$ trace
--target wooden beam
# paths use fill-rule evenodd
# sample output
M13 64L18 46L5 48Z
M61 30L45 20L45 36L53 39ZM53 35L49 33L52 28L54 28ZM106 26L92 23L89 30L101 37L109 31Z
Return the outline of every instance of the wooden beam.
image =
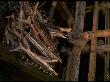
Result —
M98 53L99 52L109 52L110 50L110 45L97 45L96 50L94 50ZM90 51L90 46L88 45L86 45L83 50L84 54L85 53ZM103 55L104 55L104 54L103 53Z
M96 1L95 4L94 8L93 21L93 26L92 31L94 32L94 36L92 40L91 41L91 49L89 63L89 70L88 77L88 81L94 81L95 79L96 65L96 53L97 39L95 33L96 35L96 33L98 22L99 10L98 5L98 1Z
M99 10L100 10L104 11L105 9L110 8L110 2L105 3L103 2L99 4ZM86 13L93 12L94 6L93 8L93 4L92 6L87 6L86 8L86 12L85 10Z
M109 58L110 52L110 51L107 51L107 53L105 53L105 61L104 74L104 81L109 81L110 79L109 80L110 76L109 69L110 71L109 66L109 62L110 56ZM110 15L109 16L110 12L110 9L105 9L105 30L110 29L109 25L110 26L109 24L110 22L110 17L109 19ZM110 38L108 37L109 38L105 38L105 44L109 46L110 44Z
M96 31L96 37L110 37L110 30L98 30L100 31ZM95 34L95 33L94 32L94 34Z
M91 40L95 37L102 37L107 38L105 37L110 37L110 30L108 29L106 30L96 30L96 32L91 31L87 31L82 34L82 38L86 39Z

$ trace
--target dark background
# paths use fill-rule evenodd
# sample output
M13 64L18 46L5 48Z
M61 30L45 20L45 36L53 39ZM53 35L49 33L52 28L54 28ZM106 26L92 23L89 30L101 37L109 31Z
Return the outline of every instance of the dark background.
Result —
M1 61L0 59L0 78L1 82L3 80L19 80L17 81L22 80L38 80L34 78L29 75L22 72L16 67L4 61ZM13 1L9 3L11 4L8 4L8 1L0 1L0 40L1 44L4 36L4 30L7 23L7 19L4 17L11 15L18 7L18 1ZM58 47L58 49L61 53L60 55L63 60L63 62L64 63L56 65L56 71L59 72L59 78L62 78L63 77L62 74L63 67L65 67L67 63L68 55L68 50L71 49L71 44L69 44L67 40L62 39L58 39L59 43L57 49ZM82 54L81 57L81 61L80 59L81 63L80 68L79 80L87 80L88 69L89 61L89 54L91 53L85 53L87 54ZM103 80L104 74L104 58L103 58L98 55L97 54L96 76L96 80ZM62 19L60 14L55 8L54 18L53 16L54 22L52 23L58 26L66 27L67 25L66 21ZM85 24L84 31L90 31L92 30L93 12L92 12L85 14ZM105 23L104 22L104 16L102 12L100 12L99 18L98 29L105 29L103 28ZM46 15L48 16L48 12L51 6L51 2L47 1L41 8L44 10ZM70 1L66 2L68 7L70 11L72 11L72 7L75 7L71 5L75 4L75 2L68 2ZM87 2L87 6L90 6L94 4L93 0L92 2ZM42 3L41 1L40 4ZM74 13L73 16L74 18ZM58 66L60 65L60 67Z

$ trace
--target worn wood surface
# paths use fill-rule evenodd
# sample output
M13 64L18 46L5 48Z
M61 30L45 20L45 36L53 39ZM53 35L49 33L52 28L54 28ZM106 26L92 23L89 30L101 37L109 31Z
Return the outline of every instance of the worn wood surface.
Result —
M104 74L104 81L109 81L110 79L109 80L110 76L109 69L110 71L109 66L109 62L110 56L109 58L110 52L109 51L103 55L105 55L105 61ZM105 11L105 30L109 29L108 30L110 29L109 25L110 26L109 22L110 24L110 17L109 19L110 15L110 9L108 8L106 8ZM110 44L110 38L108 37L109 38L105 38L105 44L108 45Z
M72 50L72 52L68 59L67 69L66 74L66 79L64 80L69 81L78 81L79 72L80 58L81 51L84 47L86 45L86 41L82 39L77 39L74 44L74 46ZM74 26L73 30L76 32L74 33L79 33L76 35L81 35L79 34L83 32L84 24L85 10L86 4L85 0L84 2L79 1L77 2L76 3L76 7L75 18L74 23L75 21L73 28Z
M95 79L96 65L96 52L97 40L96 36L95 36L97 28L98 22L98 18L99 12L98 7L98 3L96 0L94 8L93 20L93 24L92 31L94 32L94 36L92 40L91 41L91 49L89 63L89 70L88 77L88 81L94 81Z
M101 1L103 2L99 3L99 10L103 10L102 11L106 9L104 8L110 8L110 4L109 6L110 2L105 3L105 1ZM94 6L92 5L87 7L86 8L86 13L88 13L93 12L94 8Z

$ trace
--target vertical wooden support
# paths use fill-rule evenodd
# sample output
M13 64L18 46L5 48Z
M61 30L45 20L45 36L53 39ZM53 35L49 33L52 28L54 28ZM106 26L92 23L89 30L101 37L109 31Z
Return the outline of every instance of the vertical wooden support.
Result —
M69 81L78 81L79 72L80 58L81 51L86 44L86 41L82 39L76 39L74 45L73 50L72 48L72 52L68 59L67 69L66 74L66 79L64 80ZM74 31L76 34L76 30L79 34L77 35L79 35L83 32L84 24L85 13L86 1L77 1L76 4L76 9L75 18L74 22L75 22L73 27L74 27L75 30Z
M104 81L108 81L110 77L109 76L109 58L110 52L107 52L105 55L105 62L104 75ZM109 25L110 26L109 24L110 22L110 17L109 19L110 15L109 16L110 12L110 9L108 7L105 11L105 30L110 29ZM105 38L105 44L110 45L110 38Z
M97 44L97 39L95 33L96 35L96 32L98 24L99 8L98 7L98 1L95 1L94 11L93 18L93 26L92 31L94 32L94 36L92 40L91 41L91 50L90 54L89 67L88 80L89 81L94 81L95 79L96 65L96 50L95 52Z

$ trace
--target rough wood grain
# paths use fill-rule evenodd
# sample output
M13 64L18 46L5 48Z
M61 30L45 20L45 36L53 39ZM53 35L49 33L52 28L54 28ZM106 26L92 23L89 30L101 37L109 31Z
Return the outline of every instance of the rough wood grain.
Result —
M86 41L83 39L76 39L74 45L73 50L72 48L72 52L68 59L67 69L66 74L66 81L78 81L79 71L80 59L80 55L82 50L86 44ZM76 9L75 18L74 22L75 22L73 27L74 27L75 34L77 30L78 35L81 35L79 34L83 32L84 24L85 10L86 5L86 1L81 2L83 1L79 1L77 2L76 3Z
M105 55L105 60L104 64L105 62L104 73L104 81L109 81L110 76L109 69L110 71L109 66L109 62L110 56L109 58L110 52L109 51L103 55ZM109 24L110 22L110 17L109 19L110 15L109 16L110 12L110 9L106 8L108 9L105 9L105 30L110 29L109 25L110 26ZM108 45L110 44L110 38L108 37L109 38L105 38L105 44Z
M94 8L93 21L93 26L92 31L94 32L94 36L92 40L91 41L91 50L89 62L89 70L88 77L88 81L94 81L95 79L96 65L96 50L95 52L97 44L97 39L95 35L97 29L98 21L98 12L99 14L98 5L98 1L96 1L95 4Z

